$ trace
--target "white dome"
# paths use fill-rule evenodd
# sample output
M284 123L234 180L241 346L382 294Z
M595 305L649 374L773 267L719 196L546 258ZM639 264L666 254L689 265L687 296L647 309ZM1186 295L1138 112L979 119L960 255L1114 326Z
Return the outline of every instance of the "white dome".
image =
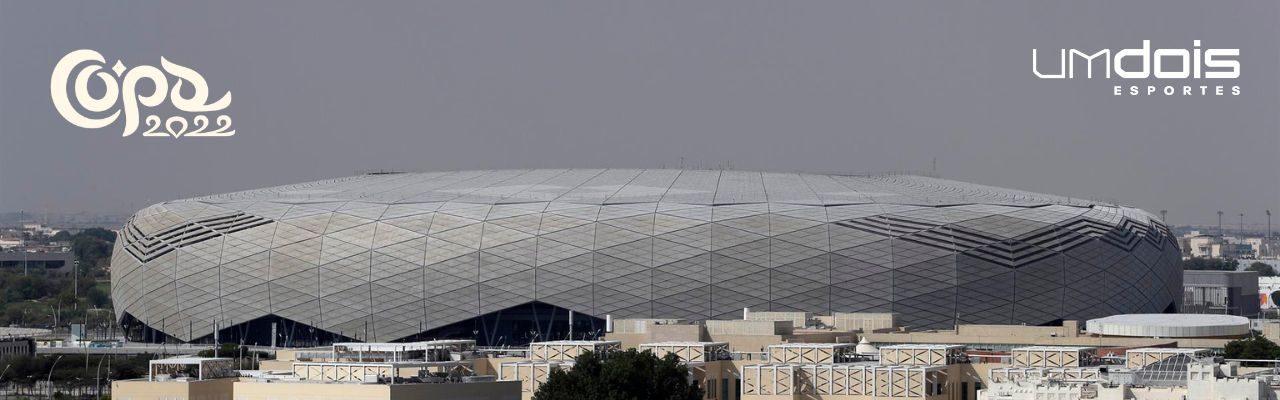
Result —
M878 354L878 348L871 344L864 335L855 348L855 352L860 355L873 355Z
M1086 329L1088 333L1110 336L1149 337L1211 337L1234 336L1248 334L1250 329L1250 320L1244 317L1228 315L1210 314L1122 314L1086 321Z

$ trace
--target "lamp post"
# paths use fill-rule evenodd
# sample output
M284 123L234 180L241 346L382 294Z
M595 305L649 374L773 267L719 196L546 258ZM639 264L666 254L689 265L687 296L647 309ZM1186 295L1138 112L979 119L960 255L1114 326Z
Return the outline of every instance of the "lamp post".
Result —
M1271 236L1271 212L1268 208L1268 210L1264 210L1267 218L1267 233L1266 237L1269 239Z
M49 387L49 395L51 399L54 393L51 378L52 373L56 367L56 364L64 357L61 355L59 355L52 364L46 380Z
M95 372L95 394L97 399L101 399L101 394L100 373L103 359L106 358L105 354L102 358L101 356Z
M1218 212L1217 210L1218 222L1218 233L1220 237L1221 237L1225 236L1222 227L1222 218L1224 214L1223 211L1219 210Z

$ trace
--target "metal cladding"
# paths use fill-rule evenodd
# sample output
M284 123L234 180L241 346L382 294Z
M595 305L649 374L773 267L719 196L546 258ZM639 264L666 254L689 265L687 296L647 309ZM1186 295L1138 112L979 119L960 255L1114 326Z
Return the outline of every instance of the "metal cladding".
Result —
M1161 312L1173 308L1182 291L1179 251L1166 226L1145 211L1079 199L907 175L851 176L733 171L572 169L373 174L165 202L138 211L124 227L112 260L112 288L116 311L184 341L211 335L212 330L272 315L333 332L371 332L364 340L388 341L536 301L600 317L635 318L737 319L745 306L757 311L895 312L904 326L945 329L959 323L1038 324L1124 313Z

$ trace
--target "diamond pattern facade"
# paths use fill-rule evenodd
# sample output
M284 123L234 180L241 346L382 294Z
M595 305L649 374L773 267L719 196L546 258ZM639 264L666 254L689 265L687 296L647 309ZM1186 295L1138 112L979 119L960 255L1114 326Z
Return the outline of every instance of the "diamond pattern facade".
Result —
M1044 324L1061 319L1085 319L1120 313L1166 311L1181 293L1181 267L1175 242L1164 224L1141 210L1061 197L917 176L847 176L723 171L571 170L509 170L367 175L166 202L139 211L122 230L112 261L112 288L116 311L183 341L208 337L214 329L272 315L331 332L371 332L362 339L388 341L535 301L601 317L715 319L737 318L742 309L815 312L897 312L905 325L921 328L946 328L958 323Z

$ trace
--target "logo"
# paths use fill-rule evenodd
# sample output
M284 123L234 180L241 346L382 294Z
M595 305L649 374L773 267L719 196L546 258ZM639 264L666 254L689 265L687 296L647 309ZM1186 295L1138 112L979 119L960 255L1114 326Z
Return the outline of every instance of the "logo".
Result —
M110 125L123 118L123 137L131 136L139 129L139 115L147 114L141 121L146 126L143 137L229 137L237 133L231 129L232 120L229 116L219 113L230 105L232 97L229 91L213 102L209 102L209 89L204 77L193 69L169 61L161 56L161 68L143 64L130 68L118 59L107 71L104 57L95 50L82 49L70 52L57 63L52 74L50 90L53 103L60 115L75 126L88 129L99 129ZM188 115L175 115L164 118L153 109L166 103ZM95 78L105 84L105 90L96 98L90 93L89 86ZM88 112L88 117L81 110Z
M1202 96L1240 95L1240 85L1217 85L1215 81L1237 79L1241 75L1240 49L1230 48L1217 48L1201 49L1201 40L1193 40L1191 48L1161 48L1152 50L1151 40L1143 40L1140 48L1131 48L1115 51L1104 49L1092 52L1075 49L1059 49L1055 70L1052 62L1042 64L1037 48L1032 50L1032 71L1038 79L1092 79L1099 76L1105 78L1179 80L1191 81L1177 84L1147 85L1113 85L1113 94L1117 96L1127 95Z

